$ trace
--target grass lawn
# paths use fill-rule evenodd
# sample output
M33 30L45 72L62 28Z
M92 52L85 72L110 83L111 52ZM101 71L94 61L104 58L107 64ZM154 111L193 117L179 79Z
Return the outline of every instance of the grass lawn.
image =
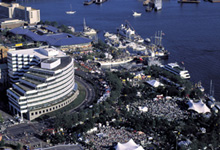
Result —
M49 117L55 116L59 113L64 113L68 111L77 107L78 106L85 100L86 92L84 87L76 81L76 82L78 85L79 94L75 100L73 102L66 106L58 110L54 111L50 113L48 113L37 118L36 119L36 120L40 119L40 120L44 118L45 116L46 118Z

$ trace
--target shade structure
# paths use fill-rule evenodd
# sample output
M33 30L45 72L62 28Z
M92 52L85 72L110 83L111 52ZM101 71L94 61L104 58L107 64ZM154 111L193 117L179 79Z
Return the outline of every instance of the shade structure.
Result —
M133 140L134 139L130 139L127 143L122 143L118 142L118 143L115 147L116 150L144 150L142 146L137 145Z
M201 99L199 102L194 102L193 100L189 100L187 104L189 105L188 111L189 110L193 110L199 113L204 113L202 114L206 113L210 113L211 112L210 109L206 106L207 105L203 103Z

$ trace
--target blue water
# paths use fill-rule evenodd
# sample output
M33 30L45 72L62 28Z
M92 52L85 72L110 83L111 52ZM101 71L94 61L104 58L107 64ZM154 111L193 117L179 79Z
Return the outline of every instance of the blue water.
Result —
M146 12L141 0L109 0L101 5L97 5L93 4L88 6L83 6L83 0L34 0L22 1L18 1L23 5L30 6L41 10L41 20L56 21L60 24L73 25L77 31L81 31L83 26L83 18L85 18L88 25L101 31L116 32L116 28L126 20L135 28L136 32L144 38L154 36L155 32L161 30L166 34L163 38L163 45L170 51L171 55L168 62L184 62L186 69L190 71L192 81L195 82L201 81L206 90L206 93L209 93L209 88L210 80L214 81L213 82L215 94L214 95L219 102L220 100L220 24L220 3L212 3L201 1L201 4L181 4L176 1L172 0L163 1L163 7L161 12ZM72 4L72 8L77 12L73 15L66 15L65 11L70 10L70 4ZM143 13L141 17L132 17L132 10Z

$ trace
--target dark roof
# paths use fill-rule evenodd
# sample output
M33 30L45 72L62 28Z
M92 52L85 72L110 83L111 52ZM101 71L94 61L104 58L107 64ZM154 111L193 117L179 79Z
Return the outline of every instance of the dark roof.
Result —
M80 44L89 43L93 41L87 38L81 37L77 37L73 35L65 33L50 34L46 35L42 35L42 36L32 32L33 31L27 30L29 29L24 29L20 27L12 29L9 31L14 34L19 34L24 35L30 38L34 41L38 41L47 42L49 45L54 46L60 46L71 45Z
M55 27L51 26L44 26L44 28L55 33L59 30Z
M68 45L73 45L86 43L90 43L92 41L90 39L79 37L73 37L69 38L66 38L60 39L54 43L53 42L53 46L57 46Z

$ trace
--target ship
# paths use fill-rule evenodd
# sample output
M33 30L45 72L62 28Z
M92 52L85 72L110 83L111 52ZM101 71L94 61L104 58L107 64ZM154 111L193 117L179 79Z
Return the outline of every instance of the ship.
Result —
M155 0L154 8L156 12L157 11L158 11L162 9L162 0Z
M84 26L83 31L84 35L88 36L91 35L95 35L97 33L95 29L93 29L88 26L86 26L86 22L84 17Z
M143 37L142 39L141 36L137 34L133 27L132 27L128 21L126 21L126 24L121 24L121 26L117 29L117 33L131 42L132 41L140 43L143 43L144 41Z
M169 64L162 66L162 68L174 74L179 76L183 79L190 79L190 75L187 69L186 71L185 68L181 67L176 63L169 63Z
M94 61L97 63L101 65L102 66L108 66L113 65L124 64L132 61L134 59L131 57L127 57L122 59L109 60L103 61L105 60L101 61Z
M108 0L95 0L96 5L97 4L101 4L107 1Z
M154 36L155 42L152 46L151 44L151 49L152 55L153 57L157 57L163 59L167 59L169 57L170 53L169 54L168 50L166 50L162 44L162 36L165 34L161 31L159 31L155 33L155 38Z
M86 2L85 0L83 4L85 5L89 5L95 2L94 0L89 0L91 1L86 0Z

